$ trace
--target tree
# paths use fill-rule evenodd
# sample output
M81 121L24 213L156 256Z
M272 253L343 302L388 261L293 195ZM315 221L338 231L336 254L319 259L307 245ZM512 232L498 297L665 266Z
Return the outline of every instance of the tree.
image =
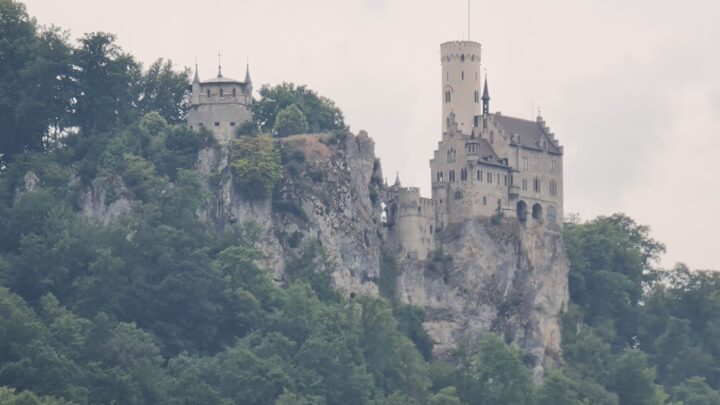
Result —
M98 32L87 34L80 39L80 47L75 51L73 56L75 65L74 79L76 84L74 97L76 101L73 107L73 124L79 127L85 135L96 134L109 130L118 123L126 123L133 115L133 101L132 84L136 82L140 76L140 67L131 55L124 53L116 43L116 37L112 34Z
M190 72L189 67L179 71L174 71L172 61L160 58L153 63L141 76L133 88L135 103L139 114L143 115L153 111L157 112L171 124L184 123L185 112L189 104L189 96L190 92L188 79Z
M255 121L259 123L260 127L265 130L275 127L277 114L294 104L306 116L309 133L315 133L345 128L343 114L333 101L318 95L315 91L308 89L305 85L297 86L292 83L283 83L275 86L264 85L260 90L261 99L256 102L253 107L253 114Z
M611 374L612 378L609 387L614 392L619 396L619 405L659 405L664 404L666 396L662 388L654 383L656 375L655 369L647 365L647 356L640 351L633 349L628 349L616 360L611 369Z
M302 133L306 133L308 129L308 123L306 118L302 111L298 108L296 104L292 104L278 113L275 122L273 129L273 133L281 137Z
M275 147L273 139L266 135L252 137L242 137L234 141L232 147L231 167L233 171L235 183L246 198L251 199L262 199L270 196L276 181L280 178L281 171L280 156Z
M638 331L640 313L638 305L642 297L644 285L651 280L653 271L652 263L664 249L663 245L649 237L647 227L636 224L633 220L622 214L615 214L609 217L601 217L585 223L566 223L564 235L568 256L572 265L569 277L570 300L581 308L586 322L590 325L602 325L617 332L617 340L612 344L619 345L632 342Z
M522 352L518 349L507 345L495 335L488 333L476 344L468 345L461 349L461 375L458 382L458 391L462 400L468 403L481 404L531 404L533 399L532 395L533 391L531 375L529 369L522 363Z
M543 384L540 388L537 396L536 405L581 405L583 404L578 393L577 383L564 375L560 371L554 370L550 370L546 375Z
M65 120L70 98L69 77L71 72L70 51L66 35L55 28L38 30L35 20L29 17L23 4L10 0L0 0L0 61L0 142L0 168L12 159L14 155L27 150L41 151L49 141L51 129L57 130Z
M672 400L684 405L714 405L720 403L720 392L714 390L707 384L703 378L699 377L691 377L682 384L674 388L672 392Z

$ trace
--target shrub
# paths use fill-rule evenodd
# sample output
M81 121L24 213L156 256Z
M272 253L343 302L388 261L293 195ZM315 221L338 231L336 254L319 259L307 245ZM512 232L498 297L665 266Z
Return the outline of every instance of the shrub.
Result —
M278 113L275 122L273 129L274 134L278 136L283 137L296 134L305 133L308 131L308 123L306 118L302 111L294 103Z
M275 147L273 139L265 134L255 137L241 137L233 142L232 155L230 165L233 171L235 183L243 195L250 199L263 199L269 197L277 180L279 179L281 172L280 156Z

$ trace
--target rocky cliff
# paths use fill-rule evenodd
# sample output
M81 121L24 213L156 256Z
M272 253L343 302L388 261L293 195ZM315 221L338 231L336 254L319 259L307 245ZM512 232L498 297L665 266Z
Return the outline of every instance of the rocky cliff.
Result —
M498 333L527 351L526 362L533 368L536 378L541 378L545 362L559 359L560 349L559 316L568 301L567 276L569 265L564 250L561 229L521 225L513 218L495 221L479 218L448 226L436 235L438 250L423 260L389 241L389 225L384 223L381 196L385 194L380 163L374 154L374 141L362 130L358 135L346 134L298 135L282 139L279 144L283 160L283 174L274 191L272 199L257 201L248 200L236 189L229 166L230 153L227 147L214 146L200 151L196 166L208 197L206 208L198 214L219 229L238 223L253 222L259 230L260 248L264 254L264 266L279 284L285 282L285 262L300 253L304 242L318 240L336 264L332 274L336 288L344 294L360 293L379 295L383 269L381 255L389 255L397 265L393 281L394 300L423 308L426 313L425 329L436 342L434 354L441 357L449 356L458 343L489 331ZM128 211L131 203L123 198L109 200L103 183L95 182L80 197L79 205L83 215L107 223ZM32 189L35 179L26 177L26 189Z
M234 188L228 165L228 152L220 148L203 150L197 164L205 179L212 197L208 211L202 214L221 227L233 223L252 221L261 227L261 247L266 257L264 265L271 271L276 281L283 282L285 259L294 255L305 240L317 239L337 263L333 275L336 287L345 294L356 293L379 294L378 281L381 273L380 256L383 249L394 257L398 265L396 285L397 297L401 302L422 307L426 312L426 330L436 342L435 355L446 357L459 342L492 330L527 350L527 361L537 377L541 376L544 362L559 359L560 347L559 315L568 301L567 278L569 266L559 228L527 227L509 218L494 224L485 219L474 219L448 227L438 234L438 251L425 261L387 243L387 229L383 223L380 197L384 188L380 164L374 153L374 143L364 131L357 135L301 135L284 139L281 143L284 171L271 201L246 201Z

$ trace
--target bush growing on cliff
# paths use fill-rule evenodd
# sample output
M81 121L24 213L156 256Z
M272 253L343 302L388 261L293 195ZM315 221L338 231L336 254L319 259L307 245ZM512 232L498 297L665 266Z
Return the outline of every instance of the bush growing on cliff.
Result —
M298 107L294 104L293 104L278 113L273 128L273 132L276 136L283 137L296 134L306 133L308 130L308 125L306 117Z
M280 156L271 137L266 134L254 137L241 137L233 141L232 148L232 153L230 165L233 171L234 180L243 196L249 199L263 199L269 197L274 187L275 183L280 178L282 167L280 161Z

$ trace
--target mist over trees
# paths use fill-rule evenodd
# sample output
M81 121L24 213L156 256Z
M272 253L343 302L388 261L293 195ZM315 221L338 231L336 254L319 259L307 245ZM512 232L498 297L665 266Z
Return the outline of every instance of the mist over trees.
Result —
M317 241L305 241L296 257L286 258L288 279L279 286L259 264L258 231L252 223L234 225L219 233L196 215L205 202L195 167L198 152L213 141L209 132L193 132L181 124L188 99L188 71L161 59L145 68L118 46L112 33L89 33L73 44L63 30L38 26L20 2L0 0L0 404L375 404L540 404L677 404L720 404L720 277L717 273L692 271L681 264L672 269L658 269L656 260L665 247L651 236L650 229L621 214L565 223L565 241L571 264L569 309L563 317L563 362L548 371L542 384L534 385L522 352L499 333L463 343L450 361L431 359L433 343L422 327L423 311L392 300L392 280L381 280L386 297L343 297L332 288L333 261ZM254 116L264 132L285 126L279 113L293 107L303 115L309 133L345 129L341 111L331 101L302 86L287 83L261 89ZM253 126L237 139L233 169L245 188L266 199L283 168L276 142ZM110 200L133 200L132 212L108 224L89 221L78 215L78 197L87 187L102 184ZM30 171L42 180L32 191L25 188ZM383 256L383 265L392 268L394 258Z

